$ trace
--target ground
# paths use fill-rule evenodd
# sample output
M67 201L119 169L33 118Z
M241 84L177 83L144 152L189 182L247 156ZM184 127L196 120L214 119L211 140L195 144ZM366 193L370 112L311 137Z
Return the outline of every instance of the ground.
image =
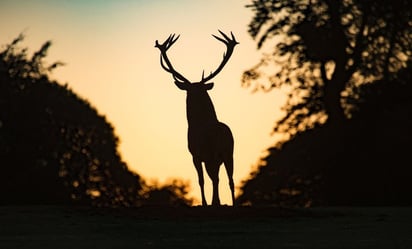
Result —
M338 207L332 208L286 209L271 207L238 207L204 208L200 207L180 208L151 207L119 210L49 206L0 206L0 249L15 248L77 248L238 248L314 248L318 249L327 248L374 248L412 248L412 207L398 207L350 208Z

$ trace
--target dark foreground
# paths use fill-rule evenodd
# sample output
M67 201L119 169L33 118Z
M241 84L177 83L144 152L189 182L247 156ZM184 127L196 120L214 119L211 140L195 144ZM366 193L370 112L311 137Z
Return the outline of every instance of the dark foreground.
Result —
M282 209L269 207L263 208L252 207L192 208L147 208L120 210L99 210L87 208L74 208L50 206L0 206L0 248L37 248L41 249L52 248L60 249L69 248L183 248L286 248L354 248L358 249L367 248L412 248L412 208L391 207L387 208L322 208L299 210Z

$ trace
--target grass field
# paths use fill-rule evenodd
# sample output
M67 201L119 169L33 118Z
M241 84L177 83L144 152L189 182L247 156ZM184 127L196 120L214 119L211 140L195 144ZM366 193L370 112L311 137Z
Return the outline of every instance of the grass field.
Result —
M412 248L412 207L352 208L318 208L299 210L273 208L241 207L203 208L199 207L187 208L144 208L120 210L106 210L86 208L76 208L49 206L0 206L0 248L37 248L41 249L52 248L155 248L310 248L371 248L375 249Z

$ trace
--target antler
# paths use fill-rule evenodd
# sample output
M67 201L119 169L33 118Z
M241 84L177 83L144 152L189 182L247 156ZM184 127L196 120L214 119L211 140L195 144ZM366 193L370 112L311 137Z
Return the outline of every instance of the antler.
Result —
M204 77L204 70L202 74L202 79L199 83L204 83L210 80L216 76L223 68L228 61L232 54L235 46L239 44L236 40L232 32L231 33L231 38L230 38L225 34L222 31L218 30L219 32L223 37L223 38L217 37L219 36L212 35L213 37L222 42L226 45L227 49L226 53L223 54L223 59L221 63L217 69L213 72L212 72L206 77Z
M163 69L168 72L172 74L174 80L180 83L190 83L186 78L174 69L170 61L167 56L167 50L177 41L180 36L179 34L175 39L175 34L171 34L166 40L164 43L160 44L159 43L157 39L154 46L160 49L161 54L160 57L160 62ZM166 65L164 63L165 61Z

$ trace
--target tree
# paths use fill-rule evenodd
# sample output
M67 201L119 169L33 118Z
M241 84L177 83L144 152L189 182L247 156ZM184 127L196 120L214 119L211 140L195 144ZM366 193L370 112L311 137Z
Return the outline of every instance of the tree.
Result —
M412 170L403 162L409 160L408 155L409 146L406 137L410 137L410 128L412 124L411 79L412 23L411 2L402 0L390 1L346 0L342 1L324 0L312 0L272 1L260 0L248 5L255 14L248 31L257 40L258 48L275 43L275 50L263 58L259 64L243 74L243 86L266 90L287 86L291 91L285 107L286 115L276 123L275 132L285 132L292 135L290 140L282 142L268 150L268 156L262 159L259 166L241 186L242 193L237 200L239 204L271 204L293 206L305 206L330 204L343 205L408 205L412 203L409 193L411 187L408 180L412 175Z
M260 166L252 172L250 178L243 182L240 195L236 201L240 204L262 205L266 204L303 207L317 205L412 205L412 199L410 193L411 185L409 180L412 176L412 170L407 163L410 159L410 143L412 120L412 78L411 61L407 68L399 71L395 76L396 80L380 80L369 84L365 84L358 88L356 107L353 111L353 118L337 131L333 126L321 126L298 134L290 140L269 149L267 156L261 159ZM336 132L347 134L342 140L330 140Z
M1 203L85 203L97 206L107 206L111 207L140 205L141 199L140 192L144 183L139 175L130 171L127 166L120 158L117 148L119 139L115 136L112 125L87 101L80 98L69 88L49 79L48 73L63 63L59 62L46 66L44 59L51 44L47 42L29 59L26 48L20 49L18 46L25 36L21 35L0 53L0 189Z
M412 3L407 0L379 0L375 1L367 0L255 0L248 6L255 14L249 25L249 34L257 40L258 48L270 42L275 44L275 51L263 58L259 64L244 73L243 78L244 86L267 90L287 86L292 89L285 107L286 115L276 123L275 131L293 134L324 122L332 125L341 124L351 116L352 105L347 100L360 85L386 79L401 69L406 67L406 61L411 56L412 46L412 21ZM273 61L281 69L271 68L267 83L257 82L264 77L267 68Z

